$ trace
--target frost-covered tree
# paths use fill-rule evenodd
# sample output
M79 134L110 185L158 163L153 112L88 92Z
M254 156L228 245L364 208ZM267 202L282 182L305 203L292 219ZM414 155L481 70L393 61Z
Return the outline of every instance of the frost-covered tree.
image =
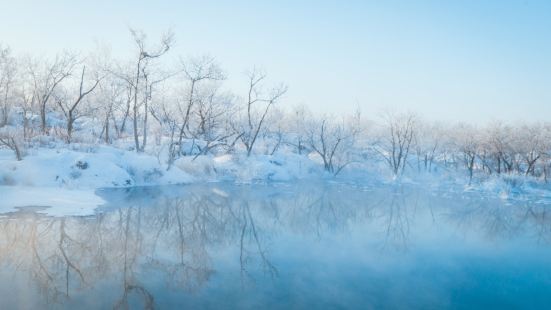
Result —
M541 124L526 125L526 124L519 127L515 132L515 148L518 153L518 157L520 161L519 165L517 165L518 173L523 173L526 175L530 175L535 176L537 171L536 170L538 161L543 157L545 152L550 149L549 147L549 143L545 134L545 127Z
M267 91L263 89L262 84L268 75L255 68L247 74L248 80L248 89L245 106L242 111L241 117L235 122L233 126L246 149L247 156L250 156L252 152L260 132L263 128L264 124L272 106L278 103L286 93L288 89L286 85L282 84L276 86Z
M287 139L288 139L287 143L293 146L298 154L302 154L306 150L307 146L308 134L307 127L308 125L306 121L307 120L312 118L311 112L304 106L297 106L293 108L288 117L288 121L286 129Z
M474 172L476 165L476 160L480 151L481 140L479 130L475 127L464 124L458 124L453 130L458 153L459 153L464 164L469 174L469 186L471 183L473 178Z
M412 149L418 124L416 115L412 113L397 113L387 112L384 117L384 127L386 132L381 140L379 144L379 152L386 161L391 169L394 176L397 176L404 173L408 158Z
M515 154L512 142L513 136L513 128L500 122L494 122L487 127L484 142L484 150L490 153L490 155L493 159L493 167L490 166L495 173L499 174L512 172L515 164Z
M77 85L69 85L76 88L76 91L70 90L68 86L61 95L57 96L56 101L64 116L65 116L66 124L67 143L71 142L73 130L74 130L74 124L76 120L84 115L82 106L83 106L86 99L97 87L102 79L96 72L94 77L90 79L86 76L86 66L83 64L81 73L76 81Z
M319 156L323 162L325 170L335 175L339 174L346 166L353 162L353 156L354 146L357 136L361 132L360 121L360 114L358 113L350 118L335 121L335 117L325 116L318 118L314 118L308 122L306 130L306 142L309 148Z
M148 103L150 99L152 86L154 82L161 78L152 78L155 62L169 51L174 43L174 35L170 30L162 35L160 42L157 47L151 47L147 45L147 36L142 30L129 29L136 48L136 54L132 66L134 71L130 75L120 74L128 83L131 91L132 109L132 119L135 148L137 152L143 152L147 141L147 124L149 112ZM141 115L143 118L143 140L140 144L139 137L139 119Z
M4 47L0 44L0 127L5 126L8 122L8 118L12 107L14 103L14 96L16 85L15 86L17 71L17 62L15 57L13 56L9 47Z
M106 144L110 144L114 138L120 138L125 128L120 129L124 124L124 119L128 117L129 109L128 110L129 101L125 94L127 89L125 84L121 80L107 74L98 85L96 90L92 95L91 104L95 105L95 111L97 111L97 117L102 121L102 129L99 138L103 140Z
M17 161L21 161L23 158L23 154L22 145L17 131L12 128L4 127L0 129L0 147L4 147L9 149L13 151Z
M41 131L43 134L47 133L48 126L47 121L47 117L48 107L52 100L55 93L59 88L62 82L72 74L75 68L80 62L76 54L67 51L57 54L53 60L39 59L34 59L28 58L26 61L28 75L32 82L35 99L40 117L40 121Z
M417 167L418 171L424 170L430 172L432 169L433 165L445 142L445 131L442 124L434 123L426 123L419 122L417 126L417 133L414 137L414 147L417 160Z
M216 97L216 87L213 87L212 82L221 81L226 78L222 70L212 57L206 56L202 57L192 58L186 61L182 60L182 64L185 81L183 95L177 101L177 109L180 115L178 141L172 148L171 153L176 153L181 154L184 138L191 138L206 132L209 118L214 116L209 109L214 107L214 101ZM193 119L195 115L197 118Z

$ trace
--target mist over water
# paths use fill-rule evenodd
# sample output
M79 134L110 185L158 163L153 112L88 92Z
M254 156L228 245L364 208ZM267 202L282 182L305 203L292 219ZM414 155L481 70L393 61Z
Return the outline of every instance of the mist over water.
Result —
M452 193L410 185L383 185L361 186L326 182L318 183L233 185L221 183L184 186L99 190L98 194L108 202L91 217L50 217L40 208L24 208L0 217L0 307L5 309L22 308L279 308L438 308L507 307L541 308L551 302L551 221L547 213L550 205L543 201L502 200L479 193Z

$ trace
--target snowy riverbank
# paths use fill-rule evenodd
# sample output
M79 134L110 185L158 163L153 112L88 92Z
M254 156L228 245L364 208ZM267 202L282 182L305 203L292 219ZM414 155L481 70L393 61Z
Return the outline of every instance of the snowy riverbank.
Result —
M81 215L92 214L95 208L105 202L94 193L100 188L171 185L222 181L238 183L315 181L324 180L355 183L364 186L380 184L412 183L426 186L427 190L452 191L478 191L487 195L497 196L503 199L514 199L547 200L551 199L550 185L530 177L510 176L497 176L476 179L470 186L464 176L454 170L440 169L434 173L416 173L412 170L399 180L394 179L383 165L354 164L346 169L336 178L331 174L326 172L317 158L311 155L300 155L292 153L280 153L276 155L252 155L248 157L243 154L226 154L218 156L185 156L178 159L169 170L166 164L155 155L131 151L109 146L98 146L90 147L74 145L69 148L30 148L24 160L16 161L9 150L0 150L0 213L12 212L22 207L53 207L46 212L52 215Z
M254 155L250 156L227 154L219 156L190 156L179 158L169 170L165 164L153 155L124 150L113 147L98 146L86 150L37 148L29 150L24 160L20 161L13 160L13 154L6 150L0 150L0 185L6 186L49 187L58 187L70 189L91 189L107 187L149 186L156 185L183 184L205 181L232 181L240 183L247 183L257 181L290 181L308 178L323 178L328 176L316 162L307 157L294 154L280 155Z
M72 146L72 148L30 148L24 160L16 161L13 157L13 153L7 150L0 150L0 213L10 212L22 207L40 207L55 206L55 210L48 210L48 214L61 215L81 215L90 214L92 210L104 202L93 193L99 188L170 185L200 182L229 181L239 183L248 183L262 181L292 181L310 178L330 178L318 164L307 157L293 154L272 156L266 155L254 155L250 157L235 155L184 157L178 159L170 169L154 155L129 151L113 147L101 146L90 147Z

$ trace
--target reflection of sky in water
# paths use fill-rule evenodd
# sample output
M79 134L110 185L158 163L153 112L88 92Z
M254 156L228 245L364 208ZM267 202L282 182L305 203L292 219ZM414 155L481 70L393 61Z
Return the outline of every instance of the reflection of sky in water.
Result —
M388 185L365 189L337 184L300 184L242 185L216 184L175 187L105 190L99 193L109 202L96 217L53 218L24 211L0 218L0 304L2 308L47 306L71 308L80 305L90 308L139 307L178 308L182 307L311 308L451 307L458 308L519 306L540 307L551 305L551 221L547 213L549 206L528 201L503 201L471 193L444 195L410 185L403 187Z

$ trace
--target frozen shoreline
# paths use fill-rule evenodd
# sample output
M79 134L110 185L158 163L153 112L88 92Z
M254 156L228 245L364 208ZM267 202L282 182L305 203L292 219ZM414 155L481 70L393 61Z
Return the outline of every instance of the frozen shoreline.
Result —
M57 216L72 215L86 215L93 214L95 208L102 204L103 200L94 193L101 188L120 188L144 186L155 186L227 181L239 183L250 183L260 181L291 181L310 178L321 179L328 177L321 167L307 157L292 154L271 156L265 155L254 155L250 157L238 155L204 156L189 156L178 159L170 169L152 154L138 153L108 146L97 146L83 151L78 146L74 149L64 148L30 148L23 161L16 161L10 151L0 148L0 213L14 212L23 207L39 207L39 212Z
M431 174L419 174L412 172L399 180L394 180L382 166L362 164L350 167L335 179L332 175L324 171L320 162L314 157L289 153L273 155L252 155L248 158L243 154L228 154L217 156L186 156L179 158L169 170L155 155L140 153L108 146L97 146L87 150L63 148L32 148L23 161L16 161L10 151L0 149L0 214L17 211L20 207L49 207L39 211L56 216L94 214L94 210L105 202L94 192L100 188L119 188L217 182L224 181L238 183L314 181L322 180L366 184L415 183L426 187L430 190L459 191L476 191L506 199L551 200L551 192L548 185L528 177L514 176L496 176L478 181L472 185L468 185L464 176L457 172L442 170Z
M95 194L95 190L90 189L86 190L76 189L71 190L67 189L51 187L0 186L0 214L12 212L25 212L25 209L31 207L40 213L44 213L54 216L84 216L94 214L94 209L106 202Z

